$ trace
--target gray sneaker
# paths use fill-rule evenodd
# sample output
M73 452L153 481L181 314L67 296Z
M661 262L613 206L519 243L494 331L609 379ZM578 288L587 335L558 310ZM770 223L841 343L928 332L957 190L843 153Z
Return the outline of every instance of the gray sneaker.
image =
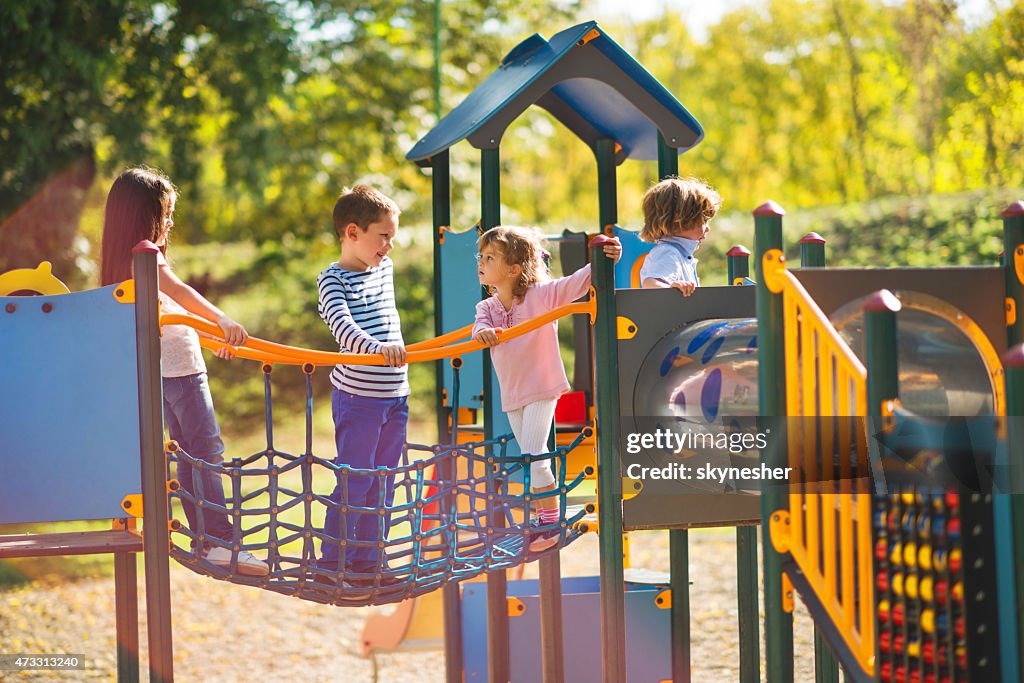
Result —
M268 575L270 570L268 565L248 551L240 550L237 555L237 573L241 575L259 577ZM226 570L230 570L232 559L232 551L224 547L216 546L208 549L203 556L208 562Z

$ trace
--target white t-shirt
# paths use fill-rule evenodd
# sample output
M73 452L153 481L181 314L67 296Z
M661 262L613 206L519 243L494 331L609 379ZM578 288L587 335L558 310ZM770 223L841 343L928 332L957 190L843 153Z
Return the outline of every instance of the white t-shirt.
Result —
M207 370L201 351L198 334L193 328L185 325L170 325L161 327L161 360L163 377L181 377L206 372ZM159 301L162 314L188 314L185 309L164 293L159 292ZM158 253L157 259L158 265L168 265L163 253Z

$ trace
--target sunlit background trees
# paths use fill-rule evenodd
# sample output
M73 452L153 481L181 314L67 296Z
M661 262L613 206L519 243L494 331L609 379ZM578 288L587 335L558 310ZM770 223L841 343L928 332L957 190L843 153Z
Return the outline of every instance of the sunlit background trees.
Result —
M407 339L418 340L431 333L429 237L414 228L430 225L430 178L403 155L435 122L433 1L224 0L220 2L129 0L24 0L0 5L0 271L51 260L58 275L77 288L94 285L104 196L113 176L127 165L145 163L165 170L180 187L173 251L186 274L262 336L329 349L332 341L315 314L315 273L335 256L329 211L341 186L367 180L393 195L404 208L406 254L398 253ZM1002 0L769 0L740 4L698 32L670 9L655 18L603 20L586 0L445 0L440 3L441 109L447 112L492 71L508 49L534 31L549 36L578 21L594 18L694 113L707 132L704 142L681 159L681 171L705 177L722 191L726 211L701 259L707 282L722 282L720 254L734 241L750 241L748 211L770 196L798 217L788 224L825 233L834 263L905 263L991 262L998 252L998 209L1024 195L1024 4ZM548 231L597 228L596 180L591 152L539 110L513 125L503 142L503 220L542 225ZM468 229L479 217L478 154L464 143L453 150L455 224ZM655 178L655 164L628 162L620 169L620 222L636 227L641 193ZM215 394L246 391L244 383L226 382Z

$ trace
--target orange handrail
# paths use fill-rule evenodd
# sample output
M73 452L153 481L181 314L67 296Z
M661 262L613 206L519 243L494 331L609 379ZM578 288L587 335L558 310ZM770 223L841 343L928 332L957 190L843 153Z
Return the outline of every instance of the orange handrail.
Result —
M382 354L360 354L320 351L276 343L254 337L250 337L244 346L231 347L236 357L272 363L321 366L341 364L383 366L385 362ZM451 344L447 342L469 336L471 325L438 337L411 345L407 349L407 363L413 363L434 361L439 359L456 357L484 348L482 344L474 340ZM593 316L596 304L592 297L587 301L568 304L502 331L498 334L502 342L524 335L562 317L573 314L584 313ZM163 314L160 318L160 325L187 325L208 336L200 339L203 347L214 350L230 346L224 342L220 328L210 321L188 314Z
M439 347L447 344L451 342L461 340L471 335L473 325L471 324L460 328L431 339L425 340L411 344L406 347L407 352Z

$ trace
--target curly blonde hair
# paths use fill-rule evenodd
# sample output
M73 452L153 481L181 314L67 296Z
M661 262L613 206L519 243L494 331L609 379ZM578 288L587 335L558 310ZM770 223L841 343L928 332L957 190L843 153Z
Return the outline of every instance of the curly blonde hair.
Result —
M642 208L644 216L644 224L639 234L640 239L649 242L703 225L712 219L717 214L722 202L721 196L709 185L700 179L689 177L685 178L671 177L658 183L648 190L642 199Z
M483 233L478 240L478 251L490 245L500 252L508 265L519 265L522 270L520 278L513 288L514 297L523 297L529 288L549 279L548 271L544 259L545 252L542 246L543 237L537 229L517 226L496 226Z

